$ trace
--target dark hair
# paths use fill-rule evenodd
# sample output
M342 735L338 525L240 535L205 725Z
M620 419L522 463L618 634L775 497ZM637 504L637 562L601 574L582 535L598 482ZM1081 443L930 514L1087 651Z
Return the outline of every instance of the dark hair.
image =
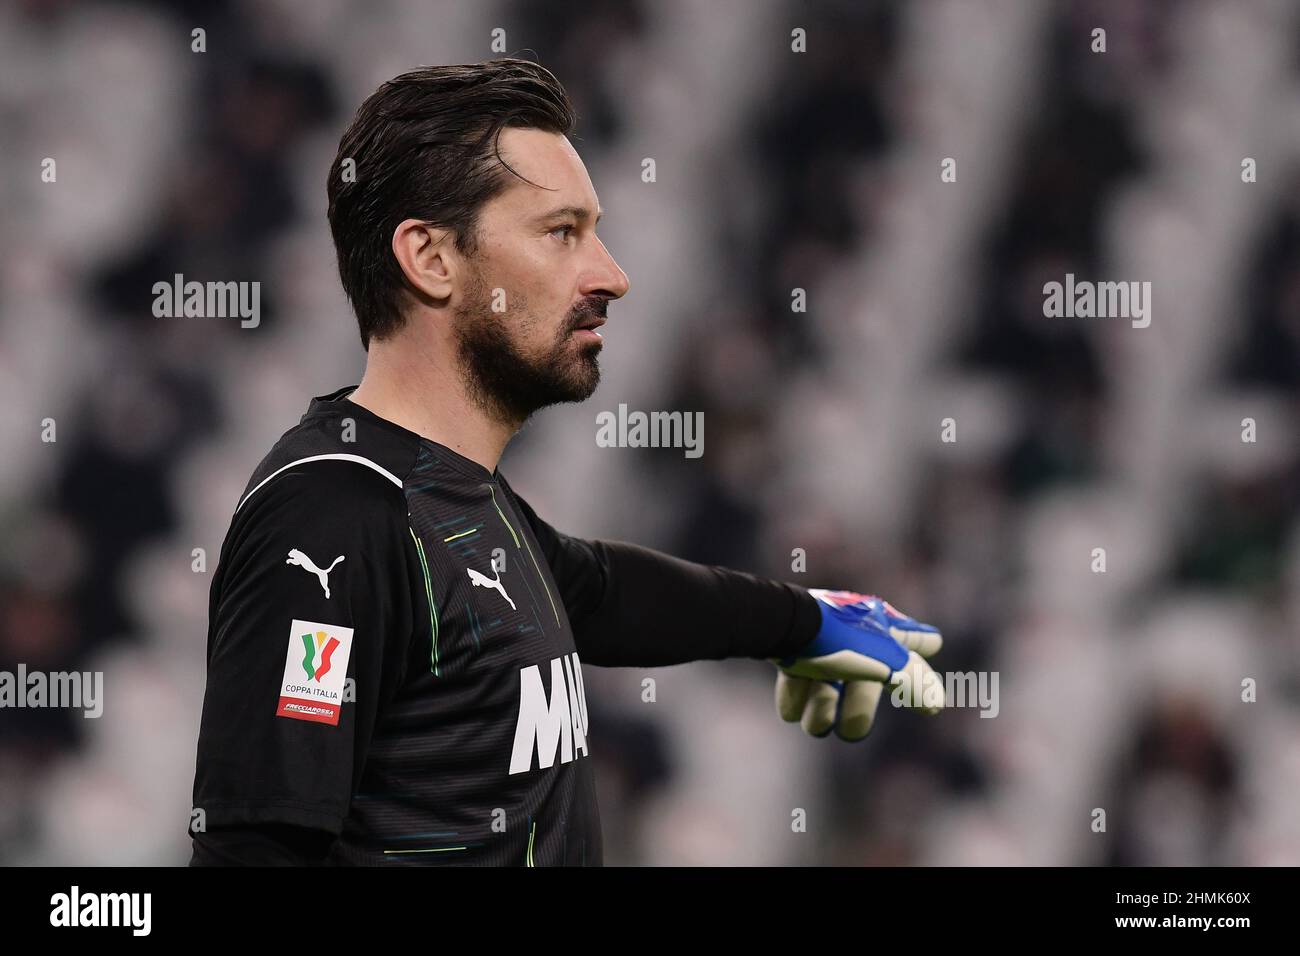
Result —
M567 93L552 73L536 63L516 58L498 58L475 64L426 67L403 74L381 85L361 106L342 137L328 176L328 214L342 285L356 315L363 345L395 333L403 324L401 300L407 281L390 247L395 226L407 218L421 219L452 231L456 248L469 257L477 252L477 217L482 206L505 188L508 173L518 175L500 157L498 139L504 127L533 128L568 135L576 119ZM343 181L343 162L348 159L355 161L355 181Z

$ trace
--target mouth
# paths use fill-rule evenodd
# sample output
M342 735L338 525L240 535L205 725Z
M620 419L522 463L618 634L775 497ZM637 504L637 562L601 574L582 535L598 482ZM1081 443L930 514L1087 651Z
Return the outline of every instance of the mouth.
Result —
M582 322L573 329L573 333L585 338L601 339L601 335L596 330L605 324L605 319L598 317L592 317Z

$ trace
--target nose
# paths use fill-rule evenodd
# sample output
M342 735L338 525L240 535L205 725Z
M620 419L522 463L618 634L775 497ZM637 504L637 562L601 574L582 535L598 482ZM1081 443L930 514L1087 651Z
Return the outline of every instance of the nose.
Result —
M598 253L598 260L587 274L582 291L584 295L602 296L608 299L617 299L626 295L630 287L630 283L626 274L618 265L603 243L597 237Z

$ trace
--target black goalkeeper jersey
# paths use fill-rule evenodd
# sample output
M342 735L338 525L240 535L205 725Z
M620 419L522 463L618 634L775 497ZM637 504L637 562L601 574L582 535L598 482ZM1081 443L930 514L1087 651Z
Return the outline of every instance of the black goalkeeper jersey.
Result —
M664 665L705 658L785 656L813 638L820 613L803 588L686 562L632 545L572 538L549 527L510 487L502 475L376 415L347 399L349 388L319 398L259 465L236 509L211 587L207 671L194 789L194 829L288 824L332 835L327 863L380 865L598 865L603 862L582 665Z

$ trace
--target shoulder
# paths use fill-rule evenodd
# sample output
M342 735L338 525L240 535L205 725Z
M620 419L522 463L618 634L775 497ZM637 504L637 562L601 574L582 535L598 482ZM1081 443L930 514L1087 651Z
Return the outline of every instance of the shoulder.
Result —
M266 499L281 499L302 492L333 502L354 501L360 504L401 501L404 497L403 486L419 454L419 442L411 433L385 422L356 407L353 415L348 406L316 399L298 424L285 432L255 468L236 507L236 515Z
M372 459L350 453L326 453L293 458L282 463L272 460L261 465L235 509L235 518L289 505L338 508L371 512L394 508L405 510L405 497L402 479ZM343 517L343 512L329 512L335 518Z
M418 454L418 445L386 430L352 422L344 415L309 415L284 434L255 468L234 510L229 534L232 545L288 533L307 536L304 540L334 543L347 538L363 545L406 532L407 510L404 483Z

